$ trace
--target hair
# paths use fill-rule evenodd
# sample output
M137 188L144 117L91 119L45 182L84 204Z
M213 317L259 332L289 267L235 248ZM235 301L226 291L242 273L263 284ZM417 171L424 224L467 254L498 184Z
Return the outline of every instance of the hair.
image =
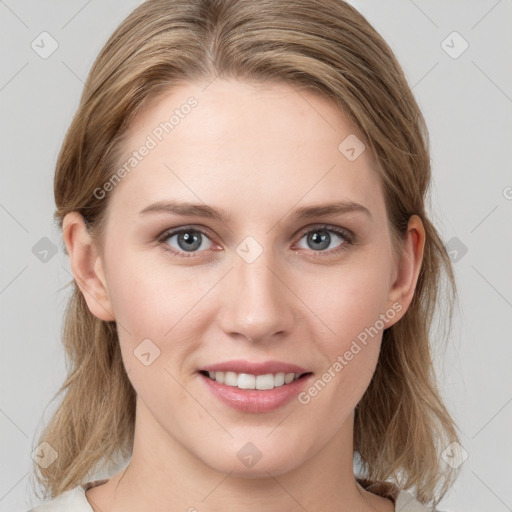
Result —
M425 202L431 179L429 139L425 121L394 53L379 34L356 9L339 0L150 0L137 7L112 34L91 67L76 113L66 135L57 161L54 185L56 207L55 218L61 229L64 216L74 211L82 215L99 246L109 198L98 199L93 192L114 174L131 121L147 104L176 85L222 78L270 83L285 83L330 99L351 122L375 159L375 170L383 186L389 229L397 256L411 215L419 215L426 234L422 264L412 302L402 318L384 331L378 363L371 381L354 414L354 455L361 463L362 476L372 480L395 482L402 489L409 490L424 504L438 503L459 474L441 460L440 453L451 442L458 441L457 428L445 406L437 386L432 357L431 332L443 276L447 276L447 295L442 312L450 325L457 292L451 261L436 229L427 216ZM117 454L129 455L133 447L136 395L123 365L115 322L104 321L92 315L75 280L65 314L62 336L67 358L67 378L55 395L65 394L38 441L49 443L59 455L47 468L33 463L37 480L51 498L82 483L93 467L102 467Z

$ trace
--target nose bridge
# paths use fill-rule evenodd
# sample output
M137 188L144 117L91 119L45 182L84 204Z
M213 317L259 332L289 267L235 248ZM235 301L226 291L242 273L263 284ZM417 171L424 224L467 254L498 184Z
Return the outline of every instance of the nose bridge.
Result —
M292 305L288 294L277 269L279 266L274 257L274 252L271 247L265 247L254 239L249 237L237 246L236 252L233 256L233 270L230 274L230 283L228 295L225 300L222 314L224 330L228 333L239 333L253 341L261 340L276 333L288 330L292 324L293 313L291 309Z

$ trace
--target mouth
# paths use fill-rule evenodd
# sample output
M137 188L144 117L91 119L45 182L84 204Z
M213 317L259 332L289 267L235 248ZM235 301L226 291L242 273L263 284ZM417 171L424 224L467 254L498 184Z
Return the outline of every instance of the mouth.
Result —
M259 363L242 360L236 360L217 364L201 368L196 372L205 385L206 390L224 404L244 413L269 413L279 409L292 401L305 388L314 373L300 366L278 361L268 361Z
M312 372L296 373L292 372L286 373L282 372L262 374L240 373L229 371L214 371L200 370L199 373L210 379L226 386L233 387L244 390L257 390L264 391L287 385L312 374Z

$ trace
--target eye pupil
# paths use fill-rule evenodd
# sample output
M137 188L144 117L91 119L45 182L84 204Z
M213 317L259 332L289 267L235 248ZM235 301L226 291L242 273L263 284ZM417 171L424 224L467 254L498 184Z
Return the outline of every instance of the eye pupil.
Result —
M205 247L203 247L204 237L208 240L209 236L205 234L200 230L185 228L167 234L161 239L165 244L170 246L174 245L169 240L174 239L178 246L176 250L189 253L195 252L204 251ZM306 243L314 252L324 252L330 246L334 236L342 240L341 248L352 243L349 236L342 232L333 229L317 228L309 231L307 234L303 235L302 240L306 237Z
M308 242L312 242L315 244L320 244L313 248L317 250L320 249L320 250L329 247L331 239L330 235L327 231L323 230L317 230L308 236ZM319 233L323 233L319 235Z
M181 249L188 251L195 250L199 248L201 245L200 235L199 237L198 234L189 234L191 233L196 233L192 231L186 231L178 234L178 243ZM183 245L182 241L186 242Z

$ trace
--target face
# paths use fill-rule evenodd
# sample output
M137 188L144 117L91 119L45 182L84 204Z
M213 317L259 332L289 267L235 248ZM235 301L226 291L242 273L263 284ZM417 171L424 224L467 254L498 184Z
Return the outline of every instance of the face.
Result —
M138 434L151 431L156 452L180 450L211 468L240 475L277 474L291 470L320 452L332 438L352 428L353 412L369 383L377 363L383 330L397 321L405 311L393 286L397 273L387 221L383 192L369 150L361 152L355 129L332 103L322 97L281 84L264 85L216 79L210 86L189 84L176 87L153 102L135 119L124 149L119 182L97 191L109 201L100 263L108 295L108 307L117 321L123 360L138 397L137 412Z

